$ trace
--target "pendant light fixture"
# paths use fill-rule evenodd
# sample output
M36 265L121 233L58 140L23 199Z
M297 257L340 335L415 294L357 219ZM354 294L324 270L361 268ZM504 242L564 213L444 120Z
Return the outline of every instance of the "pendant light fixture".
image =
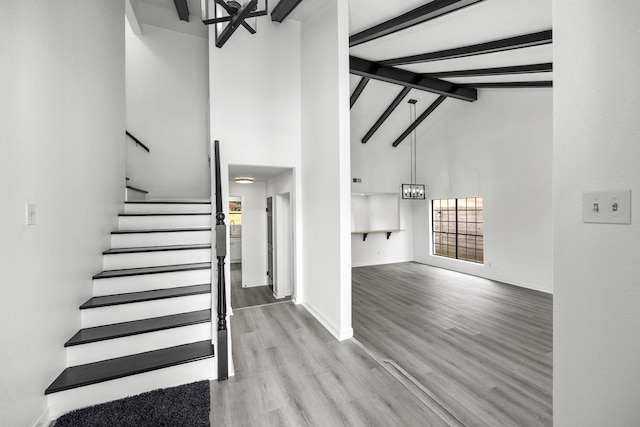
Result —
M425 185L416 183L417 178L416 159L416 148L417 144L416 135L416 128L411 132L410 139L410 167L411 175L409 184L402 184L402 199L424 200L426 197L426 192ZM408 102L410 106L410 121L412 125L416 119L416 106L417 100L411 98Z

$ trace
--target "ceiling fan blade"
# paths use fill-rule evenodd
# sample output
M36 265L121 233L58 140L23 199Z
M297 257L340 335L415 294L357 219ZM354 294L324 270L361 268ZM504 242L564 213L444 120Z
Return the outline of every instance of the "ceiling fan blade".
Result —
M236 12L231 6L229 6L225 0L215 0L215 3L219 5L224 8L227 13L231 16L234 16ZM256 30L254 29L247 23L243 20L242 24L244 28L252 34L256 34ZM238 15L240 12L242 9L238 10ZM257 0L256 2L256 7L257 5ZM251 9L250 12L252 11Z
M234 17L232 18L230 22L220 34L220 35L216 40L216 45L219 49L224 45L240 25L245 24L244 20L248 17L251 12L256 8L258 0L250 0L249 2L245 3Z

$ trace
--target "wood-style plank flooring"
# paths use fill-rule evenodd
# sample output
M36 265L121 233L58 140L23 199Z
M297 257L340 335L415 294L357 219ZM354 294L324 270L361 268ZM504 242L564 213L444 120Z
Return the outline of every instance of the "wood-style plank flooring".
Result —
M552 297L546 294L415 263L402 263L353 269L353 325L355 338L380 357L392 359L413 376L432 393L434 400L464 426L552 426Z
M438 427L446 425L437 415L419 401L352 340L339 342L303 308L290 303L256 307L235 311L231 319L231 328L234 350L235 376L226 381L211 383L211 426L427 426Z
M250 307L278 302L282 302L291 300L291 297L287 297L280 299L276 299L273 295L273 293L269 286L261 286L245 288L242 287L242 278L241 263L230 264L231 274L230 283L231 281L231 304L233 309Z

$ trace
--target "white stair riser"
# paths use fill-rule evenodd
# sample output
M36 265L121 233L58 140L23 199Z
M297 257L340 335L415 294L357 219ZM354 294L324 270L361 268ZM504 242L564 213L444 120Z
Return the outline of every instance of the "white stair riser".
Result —
M211 262L211 249L190 249L188 250L174 250L130 253L122 254L111 254L103 256L103 270L111 270L171 265L185 264L207 262Z
M187 286L211 283L211 269L204 269L161 273L118 277L99 279L93 279L93 296L101 296L128 293Z
M211 213L211 204L190 204L186 203L174 204L152 203L147 202L145 203L129 203L125 204L124 213L131 214L163 213Z
M200 294L188 296L169 298L157 300L103 307L81 310L81 322L82 328L86 328L149 318L202 310L211 308L211 294Z
M140 233L111 234L111 248L131 248L136 247L159 246L177 245L198 244L211 243L212 239L212 234L211 230L204 230L200 231L194 231L184 232L180 231L168 232Z
M119 230L133 230L156 229L187 228L198 227L211 227L211 215L167 215L165 216L119 216Z
M55 419L70 411L158 389L171 387L203 380L210 380L215 379L215 357L201 360L113 380L47 395L50 417Z
M75 366L139 353L206 340L211 340L212 326L211 322L197 324L141 334L97 342L67 347L67 366Z

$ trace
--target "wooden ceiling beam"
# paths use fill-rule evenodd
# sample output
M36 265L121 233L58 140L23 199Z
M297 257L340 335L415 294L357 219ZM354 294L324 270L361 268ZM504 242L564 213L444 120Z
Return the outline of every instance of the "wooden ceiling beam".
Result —
M387 119L391 114L408 94L412 89L408 87L404 87L372 127L361 140L363 144L367 143Z
M393 142L392 146L396 147L415 129L447 98L445 96L441 96L435 100L411 125Z
M367 77L362 77L362 78L356 87L350 99L350 108L353 108L353 106L364 90L370 79Z
M485 0L435 0L418 7L406 13L379 24L350 36L349 43L351 47L391 34L405 29L428 21L480 2Z
M522 82L497 82L477 83L459 84L463 87L474 88L539 88L549 88L553 87L553 81L524 81Z
M174 4L175 6L180 20L183 21L189 22L189 10L187 2L187 0L174 0Z
M282 23L293 11L303 0L280 0L277 4L272 11L271 16L272 21Z
M532 47L552 43L552 30L548 30L539 32L487 42L468 46L415 55L380 61L380 64L386 66L393 66L414 64L479 55L517 49Z
M422 76L413 72L397 68L386 66L382 66L378 63L352 56L350 56L350 73L356 75L420 90L431 92L436 94L472 102L477 100L477 91L469 87L464 87L442 80Z
M451 77L464 77L487 76L503 75L522 74L548 72L553 72L553 67L552 63L540 63L542 64L537 64L489 68L464 70L449 71L430 73L422 73L423 76L436 78Z

